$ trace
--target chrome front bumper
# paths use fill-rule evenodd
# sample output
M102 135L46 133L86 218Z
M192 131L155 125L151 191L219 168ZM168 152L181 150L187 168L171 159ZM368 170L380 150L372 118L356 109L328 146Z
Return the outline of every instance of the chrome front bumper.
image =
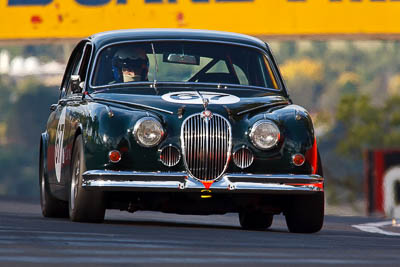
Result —
M134 191L171 192L201 192L208 189L205 184L192 178L185 172L137 172L121 171L99 170L92 170L84 172L83 177L82 187L88 190L113 191ZM208 190L213 192L228 193L237 193L294 194L310 193L323 191L324 178L318 175L271 174L272 175L252 174L229 173L212 183Z

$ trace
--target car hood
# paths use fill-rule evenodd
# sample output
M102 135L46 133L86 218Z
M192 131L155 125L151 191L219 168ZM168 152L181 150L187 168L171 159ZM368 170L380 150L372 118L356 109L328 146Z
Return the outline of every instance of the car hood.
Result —
M193 112L204 110L204 102L196 91L188 89L176 90L161 89L157 94L144 94L137 90L118 89L120 90L111 90L104 92L95 93L91 95L93 100L106 103L112 103L140 109L146 109L171 114L178 114L180 109L189 109ZM204 99L208 99L208 109L217 111L220 109L228 109L233 115L239 115L259 109L267 108L278 105L285 105L289 104L289 100L285 97L277 93L265 90L240 89L224 90L202 90L198 90Z

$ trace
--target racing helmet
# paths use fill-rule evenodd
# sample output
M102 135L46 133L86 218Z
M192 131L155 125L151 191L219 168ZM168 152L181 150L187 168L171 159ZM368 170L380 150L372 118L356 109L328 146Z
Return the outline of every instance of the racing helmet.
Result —
M126 46L117 50L112 59L112 70L114 78L116 82L143 81L148 81L149 60L146 54L144 49L139 47Z

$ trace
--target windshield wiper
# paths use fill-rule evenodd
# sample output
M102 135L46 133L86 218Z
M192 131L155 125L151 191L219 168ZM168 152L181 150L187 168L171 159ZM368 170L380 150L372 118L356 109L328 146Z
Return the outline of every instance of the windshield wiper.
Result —
M154 44L152 43L151 42L152 51L155 63L155 71L154 76L153 87L157 95L158 93L158 91L156 87L157 83L157 78L158 68L158 64L155 52Z

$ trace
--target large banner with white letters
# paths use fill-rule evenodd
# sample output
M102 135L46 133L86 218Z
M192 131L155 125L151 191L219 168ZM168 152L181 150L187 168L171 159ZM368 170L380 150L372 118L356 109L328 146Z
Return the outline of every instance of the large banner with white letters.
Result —
M1 0L0 5L0 40L70 38L81 38L97 32L117 29L136 28L188 28L230 31L271 38L300 36L305 37L334 37L369 38L373 37L386 38L398 38L400 34L400 21L397 17L400 13L400 0Z

